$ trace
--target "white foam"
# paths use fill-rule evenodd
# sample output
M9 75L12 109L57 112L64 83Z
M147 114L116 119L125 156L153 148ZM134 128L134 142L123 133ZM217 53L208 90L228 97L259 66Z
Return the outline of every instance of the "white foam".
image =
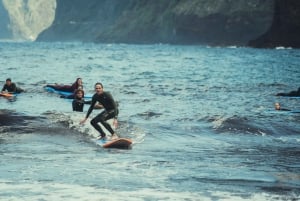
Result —
M210 201L214 200L225 201L229 201L233 200L238 201L262 200L266 201L277 200L295 200L300 198L299 196L293 195L289 197L278 195L263 193L255 193L249 196L235 194L235 193L217 191L203 192L197 192L181 191L175 192L159 187L156 189L145 188L128 190L118 190L114 187L94 187L93 185L85 186L74 184L46 182L33 182L21 181L17 183L5 180L0 180L0 184L1 194L0 192L1 199L14 201L15 200L90 200L88 201L97 200L126 200L130 201L145 200L193 200Z
M287 49L292 49L292 47L289 47L279 46L274 49L278 50Z

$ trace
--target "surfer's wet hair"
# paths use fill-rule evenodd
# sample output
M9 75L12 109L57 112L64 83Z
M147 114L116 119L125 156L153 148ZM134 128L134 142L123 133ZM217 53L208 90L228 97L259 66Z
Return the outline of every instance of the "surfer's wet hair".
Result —
M99 82L98 81L95 85L95 89L96 87L96 85L100 85L103 89L103 84Z

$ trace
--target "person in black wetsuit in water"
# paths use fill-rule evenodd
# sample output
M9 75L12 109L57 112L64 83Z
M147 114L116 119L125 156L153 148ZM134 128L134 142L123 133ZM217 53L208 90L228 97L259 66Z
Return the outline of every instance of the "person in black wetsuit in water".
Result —
M278 102L274 104L275 110L282 111L292 111L290 110L285 108L281 108L280 102L279 104Z
M82 89L78 89L78 91L77 89L74 96L74 100L72 102L72 107L73 111L76 111L83 112L83 110L85 102L84 97L84 93Z
M86 101L84 98L84 92L82 88L80 88L76 90L75 93L67 97L67 98L74 99L72 102L72 107L73 111L76 111L83 112L84 104L91 104L92 101L90 100ZM94 109L103 109L103 106L101 105L102 104L96 103L94 107Z
M300 96L300 86L297 91L293 91L286 93L277 93L276 96L292 96L290 97Z
M16 84L12 82L10 78L8 78L7 77L6 82L3 87L1 91L1 93L19 93L24 92L24 90L16 86Z
M106 138L106 134L98 124L99 122L110 132L112 136L111 138L114 139L118 138L114 131L110 125L107 121L108 120L114 118L114 125L117 126L118 107L112 96L109 92L105 92L103 89L103 85L100 83L96 83L95 86L96 93L93 95L92 99L91 104L85 118L81 121L80 120L80 124L84 124L93 110L95 105L97 102L99 103L103 106L104 110L104 111L99 114L94 118L91 120L91 124L100 134L100 138L98 139L104 139Z

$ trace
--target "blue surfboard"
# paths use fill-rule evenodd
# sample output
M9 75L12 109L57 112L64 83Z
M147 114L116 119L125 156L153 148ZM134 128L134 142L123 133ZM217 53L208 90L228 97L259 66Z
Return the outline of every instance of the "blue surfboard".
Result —
M282 110L267 110L266 112L270 114L284 114L289 115L297 113L300 113L300 110L292 110L288 111Z
M277 97L289 98L300 99L300 96L279 96Z
M45 87L45 90L49 92L54 93L65 96L68 96L73 94L72 92L68 92L57 90L51 87ZM84 98L92 98L93 94L86 94L85 93Z

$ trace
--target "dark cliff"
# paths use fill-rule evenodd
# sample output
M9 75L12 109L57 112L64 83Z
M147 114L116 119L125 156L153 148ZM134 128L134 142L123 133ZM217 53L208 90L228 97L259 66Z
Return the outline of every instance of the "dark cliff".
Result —
M39 33L49 27L52 23L54 19L54 12L56 8L56 0L41 0L37 1L31 0L0 0L0 37L2 40L33 41L35 40Z
M256 39L249 42L249 45L255 47L266 47L271 48L279 46L290 47L295 47L300 48L300 0L275 0L275 5L272 25L269 30L260 37Z
M79 0L57 0L57 6L55 19L51 27L39 35L37 41L62 41L71 40L117 43L160 43L183 44L231 45L250 45L256 47L287 46L297 47L300 39L293 34L288 30L299 31L300 18L293 19L300 11L299 3L295 0L182 0L121 0L91 0L87 1ZM278 30L281 30L280 34L281 40L278 40ZM289 38L285 38L283 34L289 34ZM293 42L286 43L287 39ZM277 39L280 43L274 43Z
M3 38L8 39L12 38L12 33L9 29L9 22L10 22L8 14L6 10L3 5L2 1L0 1L0 38Z
M39 41L95 41L96 37L101 33L105 31L107 27L112 26L115 24L121 14L126 11L126 6L131 0L90 0L86 1L82 0L57 0L56 8L55 19L51 27L41 33L37 39Z
M198 44L219 45L245 45L251 39L255 38L265 32L271 26L274 5L272 1L252 0L246 3L242 0L185 0L161 1L157 0L151 1L132 0L131 5L127 7L128 11L112 26L98 36L97 40L103 42L114 42L147 43L153 42L158 43Z

